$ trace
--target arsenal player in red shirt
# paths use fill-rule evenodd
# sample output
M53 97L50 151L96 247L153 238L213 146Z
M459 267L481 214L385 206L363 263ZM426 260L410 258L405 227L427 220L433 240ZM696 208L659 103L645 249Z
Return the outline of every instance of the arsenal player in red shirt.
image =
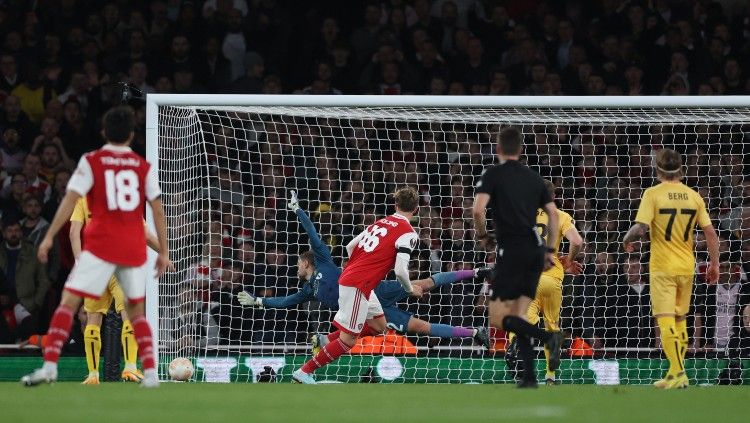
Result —
M367 228L350 242L346 247L350 259L339 280L339 309L334 318L333 324L341 330L340 338L328 343L317 355L292 374L295 382L314 385L315 381L311 374L315 370L326 365L350 350L365 330L370 335L385 332L386 324L381 304L373 291L392 268L405 291L416 297L421 297L422 293L421 287L410 283L408 267L411 253L417 244L418 237L409 221L417 209L419 197L413 188L407 187L399 190L394 194L396 213L379 220Z
M48 346L44 349L44 366L22 378L22 383L28 387L57 380L57 362L64 343L68 339L74 313L79 308L83 297L99 298L113 273L117 277L128 300L127 310L134 330L144 373L142 387L158 387L158 377L155 370L151 330L144 316L144 307L146 276L146 240L143 228L143 205L147 201L152 207L160 249L156 264L157 277L161 276L169 264L169 258L164 211L161 202L161 192L154 167L129 148L134 134L134 117L132 109L122 105L105 113L103 134L107 142L102 148L83 156L69 182L66 193L39 249L38 256L41 263L46 263L53 239L69 218L78 199L86 195L92 217L84 232L85 246L66 283L61 302L51 320L48 335Z

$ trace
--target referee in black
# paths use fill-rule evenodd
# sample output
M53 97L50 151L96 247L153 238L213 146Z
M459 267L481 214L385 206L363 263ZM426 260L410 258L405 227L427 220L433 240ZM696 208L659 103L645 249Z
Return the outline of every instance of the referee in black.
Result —
M493 210L497 248L496 268L491 285L492 291L489 306L489 322L491 326L516 334L524 369L518 387L533 388L537 386L531 338L536 338L547 344L553 355L550 359L550 370L556 370L560 360L559 352L562 336L560 332L547 332L524 320L527 310L536 293L538 282L542 271L551 267L559 224L556 207L540 175L518 161L523 149L521 132L517 128L509 127L502 130L498 137L497 154L501 163L486 169L477 185L473 208L473 213L476 237L488 250L496 243L487 232L486 211L488 205ZM536 213L542 207L549 218L547 243L546 247L536 229Z

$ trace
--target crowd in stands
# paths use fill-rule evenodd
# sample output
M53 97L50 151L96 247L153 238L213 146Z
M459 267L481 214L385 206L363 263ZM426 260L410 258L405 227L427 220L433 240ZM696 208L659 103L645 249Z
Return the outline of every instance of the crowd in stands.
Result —
M234 93L518 95L697 95L750 93L750 11L742 1L666 0L642 1L549 1L411 0L299 2L276 0L160 0L146 1L43 0L0 2L0 132L2 243L0 250L0 343L13 342L43 331L73 262L65 230L58 238L51 263L42 266L33 251L56 209L72 170L80 155L101 145L100 120L104 112L121 100L117 82L127 82L144 93ZM263 128L243 124L212 131L208 144L219 159L211 163L205 189L215 214L201 217L206 224L194 245L204 245L206 262L192 266L208 281L209 291L187 289L177 294L178 326L192 329L185 343L284 341L300 341L310 319L296 311L241 311L230 295L245 286L257 295L284 295L299 286L294 271L296 254L307 240L283 206L289 187L308 193L307 209L338 258L348 237L386 211L388 190L399 184L416 184L424 197L418 226L423 244L415 274L464 267L493 258L476 250L466 209L472 197L472 181L493 158L488 128L457 128L433 131L403 125L387 128L383 122L360 122L344 133L326 125L298 126L266 119ZM647 256L623 256L616 245L642 191L653 182L649 155L659 145L677 145L686 158L686 182L707 198L713 220L721 226L722 248L730 268L725 285L697 288L695 318L701 334L693 349L730 345L724 340L747 333L718 334L719 310L741 314L749 302L734 285L746 286L746 266L750 266L749 191L741 133L748 128L703 126L682 131L664 125L636 128L564 126L526 129L529 163L559 186L560 207L572 213L587 242L584 273L567 284L564 326L596 347L652 347L655 341L648 309ZM453 320L452 324L479 324L483 318L475 307L481 299L479 286L463 284L410 305L414 311ZM144 105L134 103L138 124L133 149L145 152ZM717 133L734 131L735 137L721 138ZM672 133L696 134L677 138Z

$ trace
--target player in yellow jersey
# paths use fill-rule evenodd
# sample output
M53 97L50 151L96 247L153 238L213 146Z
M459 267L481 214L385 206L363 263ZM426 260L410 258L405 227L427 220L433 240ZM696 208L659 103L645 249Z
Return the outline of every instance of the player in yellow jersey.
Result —
M689 308L695 270L694 235L696 225L704 231L711 260L706 275L709 282L716 283L719 275L719 254L718 237L707 212L704 201L697 192L682 184L682 158L675 150L663 149L656 153L656 172L660 183L648 189L644 193L633 225L623 239L625 252L634 252L634 243L642 238L650 231L650 283L652 311L659 328L662 347L669 362L669 370L664 378L655 382L655 386L662 389L685 388L690 384L684 368L684 360L688 342L686 315Z
M567 256L553 258L554 266L540 275L536 296L529 306L526 316L527 321L535 325L540 321L540 312L544 318L545 330L552 332L560 332L559 322L562 299L562 281L565 273L579 274L582 269L581 264L575 261L575 257L579 254L583 246L583 240L574 224L573 218L567 213L558 208L559 226L556 249L559 253L560 243L563 237L569 241L570 247ZM559 365L560 351L550 351L545 344L544 350L546 361L546 384L551 385L556 384L555 371ZM543 209L538 209L536 225L539 231L539 235L546 241L548 233L548 217ZM515 368L515 334L509 333L509 345L506 351L506 360L511 368ZM553 201L555 200L555 185L550 181L545 179L544 183Z
M136 368L137 354L137 346L133 329L125 309L124 294L114 275L108 282L107 289L99 299L84 298L84 310L87 315L87 322L84 332L84 344L89 374L82 384L93 385L99 385L99 362L101 347L101 327L103 315L107 313L113 301L115 305L115 311L121 315L123 323L121 337L125 367L121 376L124 381L139 382L143 377L142 373ZM82 248L81 235L83 227L90 219L90 213L85 197L81 197L78 201L70 218L70 235L71 245L75 258L78 259ZM158 250L158 240L150 231L146 230L148 244L153 250Z

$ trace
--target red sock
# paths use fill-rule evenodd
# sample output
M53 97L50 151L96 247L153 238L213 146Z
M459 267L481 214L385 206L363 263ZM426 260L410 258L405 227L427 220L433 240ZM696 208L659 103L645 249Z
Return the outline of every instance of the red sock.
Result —
M47 340L47 345L44 349L44 362L50 362L57 363L64 343L68 340L73 318L73 310L62 304L60 304L54 313L50 322Z
M347 352L352 348L339 339L337 339L323 347L320 352L302 366L301 370L309 374L313 372L317 369L330 363Z
M131 322L138 347L138 354L140 357L142 366L144 370L154 369L155 365L153 351L152 333L149 325L143 314L131 320Z

